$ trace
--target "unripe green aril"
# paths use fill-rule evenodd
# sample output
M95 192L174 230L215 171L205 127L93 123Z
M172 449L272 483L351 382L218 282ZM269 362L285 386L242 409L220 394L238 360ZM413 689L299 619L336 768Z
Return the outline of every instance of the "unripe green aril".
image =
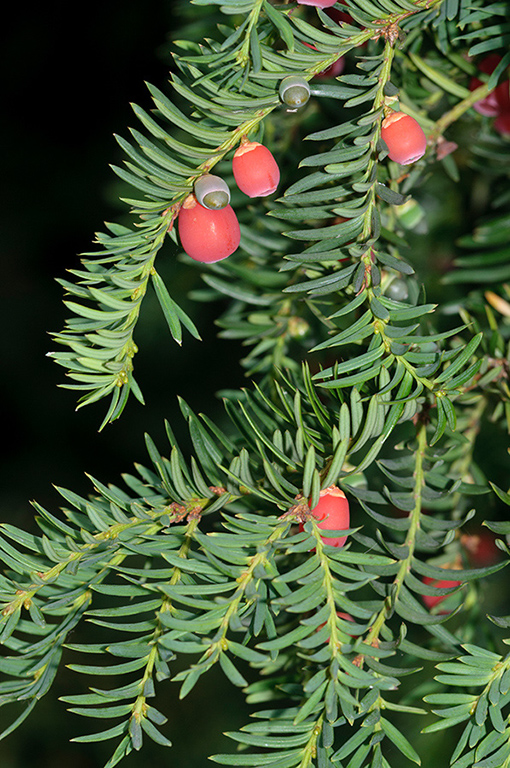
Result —
M300 339L306 336L310 330L310 325L305 319L298 316L289 316L287 324L287 329L288 333L292 338L296 339Z
M280 82L279 93L281 99L287 106L295 109L303 106L308 102L310 94L310 88L308 82L301 76L292 75L286 77Z
M405 301L408 297L409 293L407 285L405 281L401 279L396 278L388 285L385 291L385 295L392 299L396 301Z
M203 207L212 210L219 210L224 208L230 203L230 191L228 186L222 178L211 174L206 174L197 179L194 186L194 193L197 200Z

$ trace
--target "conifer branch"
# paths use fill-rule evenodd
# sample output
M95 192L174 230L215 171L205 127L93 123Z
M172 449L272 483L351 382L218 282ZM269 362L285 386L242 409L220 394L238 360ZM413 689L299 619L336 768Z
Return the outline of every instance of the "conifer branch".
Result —
M427 734L466 724L451 757L452 768L493 768L510 764L507 727L510 681L508 658L494 651L499 641L481 613L483 579L497 576L510 560L508 521L488 520L484 510L510 504L510 496L478 465L487 430L510 426L508 330L508 149L490 113L502 92L510 60L503 55L482 87L472 83L483 57L507 43L506 5L418 0L348 0L332 10L273 5L267 0L196 0L210 12L210 38L201 42L190 27L176 44L169 94L151 85L152 112L133 106L141 128L118 140L127 160L114 171L135 197L123 197L134 217L132 227L110 223L71 280L61 280L72 316L55 339L64 350L50 354L67 372L84 405L110 398L103 426L121 415L131 393L144 402L132 371L137 324L151 284L175 342L182 344L183 328L199 339L199 330L168 289L161 254L187 250L180 223L193 204L210 212L195 186L214 170L231 196L240 231L239 249L202 267L204 287L193 292L196 299L222 300L227 309L217 321L223 337L240 340L249 350L242 362L252 380L243 390L223 392L225 412L218 423L178 400L189 434L189 454L181 449L169 424L167 454L146 437L150 465L123 476L122 488L92 479L94 491L88 499L60 488L67 505L59 517L35 503L39 536L7 523L0 527L1 605L0 705L25 706L3 733L12 733L53 685L62 654L93 654L95 663L68 663L69 670L90 679L128 676L127 681L63 697L74 714L94 720L96 730L75 738L77 742L116 741L105 768L112 768L148 738L162 746L172 746L161 730L167 719L151 702L167 679L179 683L182 699L216 667L259 709L248 725L226 735L241 748L211 757L218 764L243 768L389 768L401 758L421 764L411 734L396 718L427 714L411 691L426 688L425 705L440 706ZM420 228L435 207L425 202L431 174L445 173L453 183L476 177L495 184L494 210L458 241L459 252L443 278L456 292L453 304L425 298ZM278 198L245 194L232 162L237 148L251 142L269 149L280 175ZM489 561L476 561L465 540L479 517L498 539ZM470 135L482 125L482 140L454 158L440 142L446 128ZM69 635L82 619L95 625L99 640L70 643ZM297 102L285 98L289 79L300 87ZM405 125L417 144L401 154ZM334 64L346 69L327 82L324 70ZM508 618L491 617L492 624L508 629ZM430 661L441 673L432 679Z

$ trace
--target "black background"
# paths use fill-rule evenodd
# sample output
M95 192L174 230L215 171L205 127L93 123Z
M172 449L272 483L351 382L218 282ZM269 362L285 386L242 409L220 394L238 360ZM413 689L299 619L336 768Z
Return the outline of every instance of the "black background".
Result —
M170 61L168 39L178 28L180 16L171 1L117 2L39 6L29 11L21 5L10 20L2 53L4 59L3 118L0 124L3 159L1 217L1 367L2 482L0 495L3 517L30 520L33 514L26 500L34 497L42 503L59 503L51 483L87 493L89 488L84 472L112 482L135 461L147 462L143 434L146 429L164 449L164 417L179 431L176 394L184 395L198 411L217 402L214 393L221 387L238 385L243 377L232 363L231 344L223 342L215 349L214 319L219 308L192 305L205 343L186 335L181 349L174 344L152 295L147 296L136 338L140 351L135 360L135 371L147 403L145 408L132 397L121 419L97 434L108 403L104 402L75 411L76 393L57 387L65 380L64 370L45 355L58 347L48 333L62 330L67 311L62 302L63 290L54 278L64 278L68 268L79 268L79 254L91 250L94 232L104 229L103 221L123 221L128 207L118 201L119 183L108 163L121 164L124 156L112 134L128 137L127 126L138 126L129 102L151 109L145 80L164 88ZM201 279L192 271L184 286L170 286L171 292L186 291ZM162 259L163 272L175 255L170 244Z
M84 409L74 415L75 394L56 388L64 379L64 371L45 355L56 346L47 332L62 330L65 314L62 289L53 278L65 276L65 269L79 266L78 254L91 249L93 234L119 213L109 189L115 178L107 164L121 155L112 133L122 133L132 120L129 102L145 99L145 80L164 80L166 67L156 54L158 47L164 45L171 15L168 2L119 2L55 5L21 6L10 20L3 51L4 65L2 140L4 151L2 195L2 280L0 285L2 320L2 445L3 497L9 516L23 514L18 506L33 496L49 498L50 481L61 485L77 480L85 486L83 471L94 473L102 466L104 453L109 453L109 465L120 470L123 457L117 456L116 441L121 454L140 443L134 434L132 447L115 439L117 425L99 436L100 410Z

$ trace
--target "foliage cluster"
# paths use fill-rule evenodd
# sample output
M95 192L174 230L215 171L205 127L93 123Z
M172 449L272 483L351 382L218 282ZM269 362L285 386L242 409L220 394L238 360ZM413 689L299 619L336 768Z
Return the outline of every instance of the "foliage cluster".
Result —
M193 295L199 301L224 301L220 335L241 341L248 351L242 362L250 381L244 390L224 392L225 421L219 424L179 400L190 443L180 448L169 423L163 452L147 437L150 465L124 475L122 487L92 478L94 491L88 499L64 488L62 515L35 504L40 536L6 523L1 526L0 705L14 704L16 713L4 736L18 726L53 685L64 650L71 669L93 681L88 692L63 696L71 711L97 723L79 742L114 740L109 768L150 739L166 747L165 716L152 702L166 680L178 681L182 698L216 665L256 708L251 723L228 735L239 748L211 758L221 765L285 768L387 768L422 760L401 722L427 716L426 733L452 728L459 737L450 761L453 768L509 766L510 655L502 655L501 632L510 626L508 616L484 616L480 595L486 580L502 585L509 554L510 523L504 520L510 497L478 458L488 424L501 442L510 429L509 318L510 144L473 106L508 77L509 3L453 0L349 0L331 10L259 0L194 0L191 24L175 42L169 94L151 85L152 109L133 106L138 126L118 140L127 160L113 169L126 185L133 226L109 223L70 280L62 280L70 315L51 356L64 367L81 406L108 400L102 428L122 414L131 393L144 402L133 372L136 327L148 289L154 291L176 343L201 332L163 280L164 261L180 252L174 222L196 180L211 170L231 182L231 156L245 135L270 147L282 170L279 199L249 200L232 185L232 202L241 223L241 247L232 257L202 269L205 287ZM446 271L447 300L434 302L437 286L423 286L420 239L427 225L427 187L438 176L449 184L475 185L482 193L473 227L457 241L458 256ZM429 139L425 157L407 168L390 161L380 135L382 118L393 108L416 117ZM351 502L351 526L345 547L331 547L309 511L330 485L339 485ZM287 110L277 94L282 78L297 73L310 83L310 101L298 111ZM498 537L490 563L473 562L465 537L479 536L482 523ZM500 50L501 62L475 91L469 87L483 56ZM73 643L70 632L85 618L98 629L89 643ZM402 693L403 684L423 669L428 672L426 690ZM320 74L344 56L345 72L332 80Z

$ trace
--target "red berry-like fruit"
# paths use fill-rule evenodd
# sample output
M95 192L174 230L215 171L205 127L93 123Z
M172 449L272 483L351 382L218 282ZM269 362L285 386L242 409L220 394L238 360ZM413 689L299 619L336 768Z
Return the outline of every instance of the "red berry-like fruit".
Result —
M340 56L336 61L325 69L315 75L316 78L323 79L327 79L336 77L342 73L345 67L345 56ZM304 45L310 49L317 50L315 46L311 44L305 42Z
M467 559L471 567L484 567L492 565L496 563L502 559L503 553L496 545L497 538L495 534L485 528L481 528L475 533L463 534L459 540L466 554Z
M503 135L510 135L510 111L508 112L504 112L498 115L494 122L494 127L496 131Z
M179 235L183 249L192 259L205 263L212 263L223 259L231 255L238 248L240 241L240 227L235 213L230 205L218 210L210 210L199 204L194 194L190 194L185 200L179 212L178 219L178 227Z
M496 68L502 59L501 55L494 53L492 53L480 60L477 64L480 71L486 74L491 74Z
M266 196L274 193L278 185L280 178L279 168L271 152L264 146L258 142L243 142L234 154L232 165L233 175L240 190L250 197Z
M509 90L510 84L508 79L500 84L484 98L476 102L473 106L476 111L483 115L491 117L504 116L510 109L510 94ZM500 62L502 57L497 54L490 54L478 63L479 70L486 74L491 74ZM483 84L480 79L473 77L470 82L469 88L471 92ZM496 130L499 130L497 126L495 125ZM507 132L503 130L502 133Z
M354 622L355 621L353 617L349 614L345 612L341 612L337 611L337 616L340 618L350 622ZM324 622L317 627L317 631L319 631L325 626L327 622ZM352 635L349 633L346 633L351 637L356 639L357 635ZM329 642L329 636L326 641Z
M437 588L453 588L459 586L462 582L454 580L439 580L429 577L424 577L422 580L424 584L430 585ZM446 599L449 595L422 595L423 601L429 610L434 607Z
M318 504L311 510L311 514L318 522L318 527L323 530L344 530L349 528L350 515L349 514L349 504L342 490L333 485L321 491ZM340 536L338 537L321 537L324 544L336 547L341 547L346 543L347 536ZM301 523L300 530L304 530L304 526Z
M496 87L495 91L499 109L500 114L507 114L510 110L510 80L505 80Z
M424 155L427 143L426 137L421 127L415 119L408 115L402 112L394 111L382 121L381 137L386 144L389 150L388 154L389 158L403 165L407 165L416 161Z
M473 108L480 114L491 117L498 115L500 110L497 98L496 90L493 90L483 98L473 104ZM483 84L481 80L477 78L472 78L468 89L472 91L475 90Z
M316 77L322 79L335 78L340 75L344 71L345 67L345 56L340 56L336 61L324 70L318 73Z
M507 80L499 84L496 88L474 104L473 107L476 111L483 115L491 117L497 116L510 110L510 104L509 81ZM476 78L472 78L469 87L471 91L474 90L483 84L482 81Z

